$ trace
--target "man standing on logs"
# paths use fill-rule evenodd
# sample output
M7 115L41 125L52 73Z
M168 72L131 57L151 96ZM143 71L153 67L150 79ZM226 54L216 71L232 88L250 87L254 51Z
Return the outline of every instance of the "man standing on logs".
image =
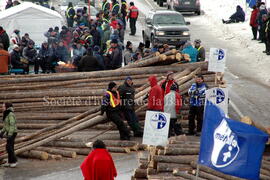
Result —
M147 97L148 97L148 110L153 111L163 111L164 100L164 96L163 93L162 88L158 85L156 76L150 76L148 79L148 80L150 84L151 88Z
M138 121L135 111L135 104L134 100L135 94L135 89L133 86L132 78L131 77L127 77L125 80L124 84L122 85L118 88L122 102L122 111L129 125L134 133L134 137L141 137L143 136L143 132L141 127Z
M196 135L200 136L201 131L203 122L204 107L205 99L205 91L206 91L208 87L206 83L204 83L204 77L201 75L197 75L196 78L196 82L192 84L192 85L188 91L188 93L190 97L190 107L188 119L189 119L189 130L188 135L195 135L194 128L195 130L195 117L197 120L197 131Z
M170 92L172 84L173 85L177 86L176 87L176 92L179 93L179 86L176 81L175 81L173 76L174 72L170 71L167 74L166 79L167 80L165 80L161 83L161 87L163 91L164 96Z
M119 92L117 91L117 87L116 83L112 82L110 82L108 86L108 89L105 94L103 98L101 109L101 113L103 116L104 112L106 112L107 118L114 123L115 123L119 131L121 140L130 140L130 133L124 122L121 117L121 113L120 109L121 101Z
M99 140L96 140L93 144L93 150L86 158L83 162L80 167L85 180L112 180L117 176L117 172L112 158L108 151L107 150L105 145L103 141Z

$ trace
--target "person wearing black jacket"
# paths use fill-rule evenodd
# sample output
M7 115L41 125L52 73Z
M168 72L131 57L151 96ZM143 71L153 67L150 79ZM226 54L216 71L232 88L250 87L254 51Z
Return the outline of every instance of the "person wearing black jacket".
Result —
M37 52L35 48L34 47L34 42L30 40L28 43L28 44L23 50L23 58L24 58L29 62L28 65L28 69L27 73L29 73L29 65L34 65L34 68L35 74L38 74L39 64L37 60Z
M72 2L69 2L68 7L66 11L66 13L67 23L68 27L73 27L74 22L74 18L76 14L76 13L73 6Z
M21 62L20 49L18 45L14 45L13 50L10 55L11 55L11 60L12 68L15 69L23 69L24 71L24 73L30 70L27 70L27 65Z
M117 87L116 83L112 82L110 82L108 86L108 89L105 94L102 101L101 111L101 115L103 115L105 111L108 119L108 120L112 121L117 127L119 131L121 140L130 140L130 133L128 129L124 123L123 119L121 117L120 105L121 101L119 92L117 91Z
M8 35L5 30L4 30L2 26L0 26L0 44L1 42L4 46L4 50L8 51L8 49L10 45L10 40Z
M110 43L111 47L109 50L108 54L109 62L108 69L116 69L121 67L122 63L122 51L119 46L118 44L118 40L116 39L112 39Z
M49 73L51 61L51 56L52 58L53 52L51 48L50 48L48 43L46 42L43 43L38 55L38 62L42 69L42 72L45 73Z
M138 121L137 117L135 113L135 104L134 100L135 94L135 89L133 86L132 78L131 77L127 77L123 85L119 86L118 90L122 101L122 111L129 125L134 133L134 136L137 137L142 137L143 135L143 131Z
M78 70L81 72L87 72L100 70L103 67L100 67L100 65L96 57L93 56L93 53L91 48L88 48L87 50L87 54L81 58L81 60L79 62L78 66Z

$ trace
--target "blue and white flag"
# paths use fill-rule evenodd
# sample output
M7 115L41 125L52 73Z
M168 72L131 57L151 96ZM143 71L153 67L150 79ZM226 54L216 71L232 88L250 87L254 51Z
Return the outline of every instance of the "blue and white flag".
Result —
M262 157L265 148L265 144L268 139L268 135L255 127L246 124L241 122L226 118L224 112L219 108L215 105L208 101L206 105L203 126L201 140L200 153L198 163L202 165L207 166L213 169L230 175L248 179L252 180L259 179L260 169Z

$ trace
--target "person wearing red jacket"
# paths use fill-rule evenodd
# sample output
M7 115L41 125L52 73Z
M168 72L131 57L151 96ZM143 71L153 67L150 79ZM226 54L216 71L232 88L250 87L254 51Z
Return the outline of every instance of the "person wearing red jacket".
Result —
M148 79L148 80L150 84L151 88L148 95L148 110L153 111L163 111L164 99L164 97L163 92L161 88L158 84L157 81L156 76L150 76Z
M164 112L170 114L170 122L169 133L169 137L175 135L181 135L182 133L181 123L177 124L177 114L181 113L180 112L180 108L182 107L182 99L179 92L176 92L176 91L178 87L174 83L170 88L170 92L165 96L164 101Z
M250 21L250 25L252 29L253 37L252 41L253 40L256 40L257 38L258 26L257 17L259 12L259 8L258 10L257 6L253 6L253 10L251 14Z
M131 31L130 35L135 35L136 33L136 22L139 15L139 11L137 7L134 4L134 2L130 2L130 4L129 13L127 17L127 22L129 18L130 22L130 31Z
M176 92L180 93L179 92L179 86L176 81L175 81L173 76L174 72L171 71L167 73L166 80L163 81L160 85L163 91L164 96L170 92L170 89L172 85L175 85L176 87Z
M117 175L117 173L113 160L111 156L107 150L105 145L103 141L99 140L96 140L93 144L93 149L85 159L81 165L80 167L85 180L114 180L114 179Z

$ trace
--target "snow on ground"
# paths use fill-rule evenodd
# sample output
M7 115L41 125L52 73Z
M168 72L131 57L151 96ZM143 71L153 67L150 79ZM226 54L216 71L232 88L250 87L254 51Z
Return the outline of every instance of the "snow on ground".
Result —
M216 0L201 0L201 7L206 17L202 19L203 23L207 24L211 28L217 29L222 31L221 37L222 35L225 40L231 40L233 44L236 41L240 42L240 48L245 48L249 50L250 54L247 55L254 57L254 62L248 62L252 64L251 67L261 69L258 75L262 77L262 79L266 79L267 83L270 84L270 74L269 70L270 66L270 57L261 52L265 50L265 43L257 43L259 42L250 40L253 38L251 28L249 25L250 16L252 9L245 4L243 0L228 0L224 1ZM240 5L246 13L246 21L242 23L228 24L223 24L222 19L227 20L236 10L236 5ZM268 0L267 5L269 8L270 4L270 0ZM246 54L242 56L247 56Z

